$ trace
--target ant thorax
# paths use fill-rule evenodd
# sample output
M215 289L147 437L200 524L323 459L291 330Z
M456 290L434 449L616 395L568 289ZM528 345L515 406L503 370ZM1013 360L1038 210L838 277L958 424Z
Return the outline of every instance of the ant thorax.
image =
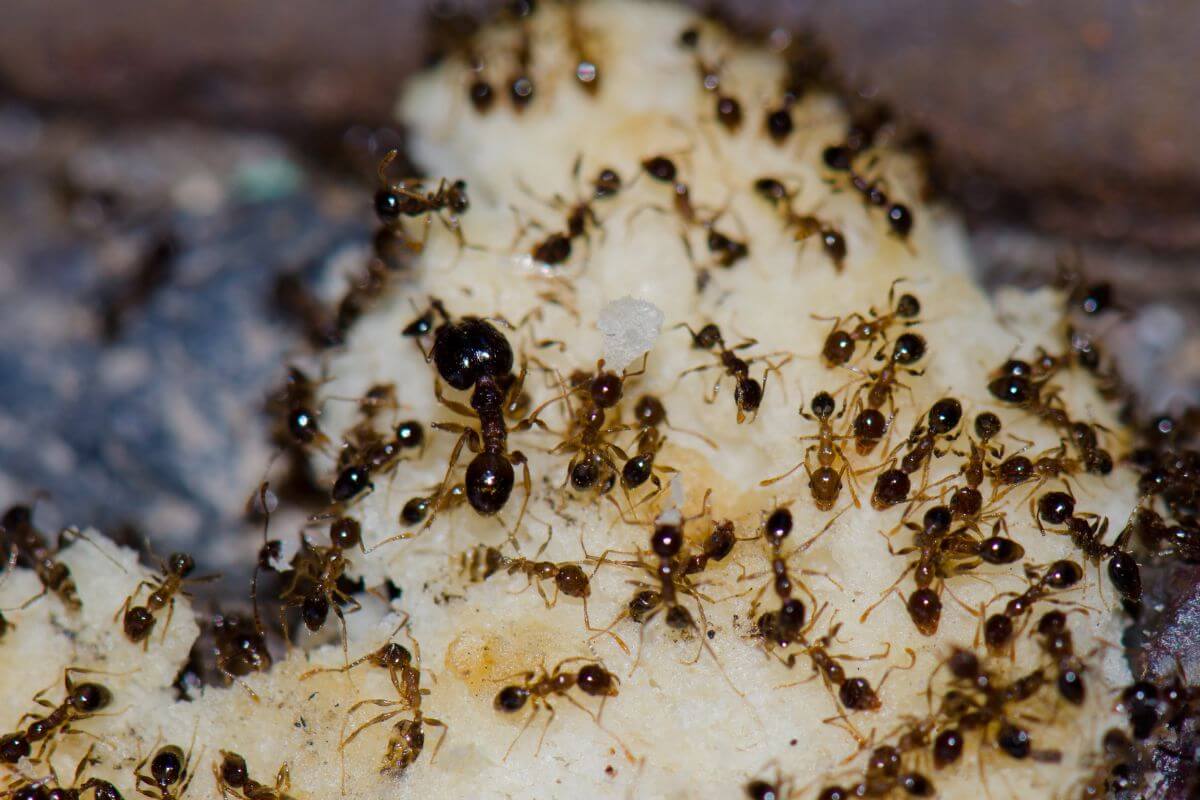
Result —
M82 771L136 798L133 767L144 760L142 788L172 797L183 781L155 783L151 760L166 745L191 754L187 798L216 796L225 754L233 754L224 783L301 797L482 796L813 796L833 788L870 796L1059 797L1095 775L1101 732L1126 723L1111 688L1132 682L1120 631L1144 593L1140 570L1150 559L1200 554L1186 524L1188 465L1156 448L1127 461L1133 437L1064 324L1063 304L1103 304L1097 290L983 291L959 222L924 199L925 174L898 120L836 95L799 37L782 54L748 42L683 7L615 0L604 3L513 3L483 31L448 30L445 59L410 84L398 106L410 158L377 153L382 168L360 199L380 227L366 272L351 270L337 346L296 362L269 400L261 463L236 470L265 488L249 506L258 528L196 555L197 567L173 579L165 532L147 532L158 554L141 560L95 533L61 535L17 513L0 536L0 735L22 732L63 701L66 667L103 671L72 678L109 686L112 703L55 729L53 763L64 785L93 741L97 763ZM195 641L204 686L175 701ZM301 465L317 490L293 500L285 461ZM981 663L953 674L947 659L960 648ZM1167 705L1143 725L1166 727ZM81 605L70 607L62 564Z

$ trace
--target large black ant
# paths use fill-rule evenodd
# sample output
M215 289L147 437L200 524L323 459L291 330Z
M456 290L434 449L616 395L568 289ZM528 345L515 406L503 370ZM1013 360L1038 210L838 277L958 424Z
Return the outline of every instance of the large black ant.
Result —
M773 206L782 218L785 228L792 231L795 240L802 241L813 236L819 236L823 249L838 272L842 271L847 253L846 239L841 232L827 222L812 214L798 214L793 207L793 195L782 182L775 178L765 177L755 181L754 186L755 192Z
M22 729L0 737L0 761L10 764L17 764L22 758L31 757L33 743L41 742L34 760L41 760L49 746L52 753L58 737L80 732L74 725L95 715L110 704L112 696L108 688L97 682L76 683L71 677L76 674L92 674L94 670L72 667L64 669L63 678L65 697L61 703L55 704L43 697L49 689L40 691L32 698L35 704L51 710L43 717L32 713L23 714L17 724L19 728L29 719L29 724Z
M176 595L189 596L183 587L187 583L215 580L216 575L197 578L190 577L195 567L195 560L186 553L179 552L171 555L163 565L162 576L140 582L117 611L113 619L122 618L122 627L127 638L134 643L142 642L144 647L148 646L149 638L157 622L156 612L167 609L167 614L163 629L163 641L167 634L174 611ZM135 605L134 602L143 587L150 590L144 605Z
M834 434L831 418L836 405L833 397L827 392L816 393L811 402L811 414L807 413L801 404L799 412L804 419L817 422L819 427L818 434L800 437L800 441L815 440L805 451L804 460L782 475L761 481L760 485L767 486L784 479L803 466L809 477L809 485L815 505L819 510L829 511L840 496L843 475L850 474L849 488L856 507L859 503L854 484L854 474L844 453L838 442L848 440L851 436ZM814 470L809 463L809 456L815 449L818 466ZM834 468L840 460L840 468ZM845 413L844 407L838 418Z
M562 661L549 671L543 666L539 672L531 671L520 673L521 683L506 686L499 691L494 700L494 709L507 714L514 714L529 704L533 710L507 750L504 759L508 757L541 708L547 708L549 716L541 734L536 752L540 752L542 743L556 712L548 699L553 695L562 697L578 707L594 719L598 725L607 698L618 695L619 679L598 663L587 663L575 671L562 670L564 665L573 661L586 660L581 658L569 658ZM589 696L601 698L600 709L593 715L569 694L570 690L576 687Z
M764 356L747 359L740 358L736 352L757 345L757 340L749 339L731 347L727 346L719 327L714 323L707 323L696 332L684 322L677 326L685 328L692 337L693 348L714 353L718 359L717 363L690 368L683 375L715 368L724 369L724 374L735 378L734 398L737 411L737 421L740 425L750 414L751 420L756 415L763 399L769 374L778 371L782 364L774 364ZM750 365L759 359L766 360L768 365L761 382L750 376ZM710 403L715 401L721 379L717 379L711 394L705 399Z

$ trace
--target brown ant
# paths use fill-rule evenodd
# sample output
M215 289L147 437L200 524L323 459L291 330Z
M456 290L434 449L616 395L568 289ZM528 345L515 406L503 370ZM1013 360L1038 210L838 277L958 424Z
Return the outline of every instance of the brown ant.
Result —
M345 550L355 547L362 549L361 525L350 517L340 517L333 520L329 528L330 546L314 545L306 535L301 534L301 548L292 559L291 568L285 575L286 583L280 592L280 622L286 639L288 635L286 616L288 608L299 608L301 620L308 630L315 633L323 627L330 610L337 616L342 628L343 651L347 648L346 624L342 604L352 604L351 612L359 610L362 605L342 588L341 583L348 565Z
M949 667L952 676L951 689L944 694L938 714L945 727L939 739L951 730L960 743L954 750L955 761L961 751L961 734L973 730L982 730L985 739L994 736L996 746L1014 760L1032 759L1044 763L1056 763L1062 759L1058 750L1039 750L1034 748L1033 740L1027 729L1010 718L1009 707L1025 702L1040 692L1046 684L1045 672L1039 668L1008 683L984 668L975 653L957 648L942 665ZM935 764L939 760L935 744Z
M1057 674L1056 687L1059 694L1064 700L1076 706L1082 705L1087 691L1083 675L1086 666L1075 655L1072 634L1066 626L1067 618L1065 613L1055 610L1045 613L1039 620L1036 629L1040 647L1053 662Z
M442 721L426 716L422 709L422 701L429 691L420 687L421 662L419 645L414 640L415 658L406 648L394 642L389 642L375 652L341 668L331 671L346 672L367 661L374 666L387 669L399 700L375 699L359 701L348 710L351 715L360 708L370 705L394 708L376 716L357 727L339 746L340 752L366 729L394 718L406 711L412 712L412 719L402 719L394 725L382 762L381 772L399 775L418 759L425 746L425 725L443 729L430 760L435 759L448 731L448 726ZM331 670L313 670L306 674L302 679L318 672Z
M191 753L185 754L182 749L174 745L167 745L157 750L153 757L143 758L136 766L134 772L136 789L140 795L157 800L177 800L185 795L194 775L189 769ZM142 772L149 761L149 773Z
M734 133L740 128L743 120L742 104L735 98L719 91L721 80L721 63L711 64L698 54L699 32L696 28L689 28L682 32L678 41L682 48L692 51L696 69L704 90L716 93L715 111L717 120L728 132Z
M735 352L754 346L758 340L748 339L732 347L727 347L719 327L714 323L707 323L696 333L685 322L675 327L685 328L691 336L693 348L714 353L718 359L717 363L694 367L684 371L683 375L715 368L724 369L724 374L735 378L734 398L737 411L737 422L741 425L749 414L753 420L763 399L769 374L778 371L781 364L774 364L764 356L747 359L740 358ZM750 365L760 359L767 361L768 365L761 382L750 376ZM706 402L714 402L722 379L718 378L710 395L706 398Z
M991 651L1000 651L1011 643L1016 632L1016 623L1029 612L1034 604L1054 594L1074 587L1083 577L1082 567L1076 561L1060 560L1049 565L1040 576L1030 567L1026 567L1026 577L1030 584L1027 590L1021 594L1004 593L1013 597L1007 602L1003 611L988 616L983 623L983 639Z
M78 732L74 724L94 716L110 704L112 696L108 688L96 682L74 683L73 674L92 674L94 670L70 667L63 670L65 697L61 703L56 705L43 697L49 689L40 691L33 697L33 703L51 711L43 717L27 712L17 721L18 729L27 720L32 720L24 728L0 737L0 762L16 764L23 758L30 757L33 743L41 742L34 760L41 760L49 746L52 753L58 737Z
M563 230L553 232L534 245L530 253L536 261L552 266L562 264L570 258L574 241L582 238L586 242L590 241L588 228L601 229L601 222L594 209L594 204L598 200L616 195L623 188L620 174L610 168L604 168L598 173L592 184L592 197L569 203L557 193L547 205L565 211L565 226ZM582 157L577 157L572 168L572 177L577 182L582 164Z
M900 730L895 745L886 744L875 747L870 753L861 779L852 786L845 788L835 785L824 788L819 796L819 800L841 800L852 797L891 797L898 790L908 797L931 797L937 795L934 783L923 773L914 769L906 769L905 757L914 752L929 747L931 734L936 720L926 719L907 722Z
M1072 790L1074 796L1088 800L1110 797L1114 794L1123 796L1140 788L1141 780L1136 769L1137 753L1135 746L1129 735L1115 726L1104 733L1101 744L1101 752L1091 765L1091 772Z
M930 457L945 455L935 450L938 437L956 438L949 434L960 424L962 413L961 403L953 398L942 398L932 405L926 416L927 422L918 421L907 440L899 445L884 462L893 465L878 475L872 494L871 505L879 511L907 500L911 485L910 475L924 468L926 476ZM895 467L894 455L903 447L908 447L899 464L899 468Z
M823 161L830 170L847 174L852 188L860 194L869 206L884 208L887 221L892 233L902 240L907 240L913 225L913 215L907 206L898 202L892 202L879 185L881 181L868 179L853 168L853 162L856 151L844 144L827 147L823 152Z
M73 778L69 786L63 785L52 763L47 764L50 775L35 781L12 785L2 795L8 800L79 800L88 790L94 790L93 800L122 800L122 794L108 781L95 778L89 778L81 783L81 779L86 769L99 762L93 756L96 744L92 744L78 762Z
M755 180L754 189L757 194L772 205L780 215L786 229L792 230L795 241L801 241L815 235L819 236L824 250L838 273L842 271L847 253L846 241L842 233L828 223L811 214L797 214L792 206L793 195L782 182L775 178L765 177Z
M227 679L234 681L253 672L264 671L270 668L272 660L261 625L249 619L234 615L215 615L212 626L217 668Z
M903 522L901 526L913 531L913 545L895 551L888 542L889 552L894 556L903 556L917 552L919 557L907 566L893 585L860 617L864 623L874 609L893 593L908 574L913 572L915 589L905 601L906 611L919 632L926 636L933 636L939 626L942 608L941 591L947 579L973 570L983 563L1002 565L1014 563L1024 557L1024 548L1012 539L999 535L1001 521L997 522L990 537L977 539L966 526L952 530L954 517L950 508L944 505L930 507L924 514L921 523Z
M0 519L0 532L11 553L15 552L18 564L31 568L37 576L43 588L39 594L24 603L23 608L51 591L70 609L79 610L81 606L74 581L67 566L57 559L57 554L67 530L60 534L58 547L52 549L47 545L44 534L36 528L33 522L33 510L30 506L18 504L10 507Z
M393 472L405 452L422 448L424 444L424 426L417 420L408 420L400 423L395 427L392 439L385 439L368 426L353 433L357 441L346 445L339 454L339 470L330 491L331 498L335 504L346 504L361 494L374 488L372 477Z
M640 487L649 481L655 486L655 495L663 489L662 482L656 471L671 473L677 472L673 467L656 463L656 458L666 439L656 427L644 427L639 434L636 443L636 452L626 460L621 469L621 485L627 493Z
M1003 456L1003 447L993 448L989 444L1001 431L1001 422L993 412L981 412L974 421L975 439L970 440L970 450L959 472L963 477L964 485L955 487L951 496L949 506L957 522L977 529L981 522L995 514L985 513L983 497L980 487L986 475L990 474L993 468L990 460Z
M287 444L303 449L315 443L325 447L330 442L320 428L316 394L319 382L315 381L299 368L292 366L288 370L284 386L270 402L280 423L274 439L283 444Z
M833 507L840 495L843 475L850 473L849 487L855 506L860 505L854 485L854 474L841 447L837 442L850 439L850 436L834 434L831 421L836 404L832 396L827 392L823 391L816 394L811 401L812 414L806 413L802 404L798 412L804 419L817 422L819 427L818 434L800 437L800 441L813 440L817 442L806 449L804 460L782 475L761 481L760 485L767 486L786 478L803 466L809 477L809 485L815 505L819 510L828 511ZM815 449L818 467L814 470L809 463L808 457ZM835 469L835 464L840 460L840 469ZM844 406L837 419L845 414Z
M642 160L642 168L653 180L670 185L673 191L672 205L675 212L685 226L702 229L706 234L705 243L716 264L728 269L749 255L749 247L746 242L734 238L718 230L715 225L725 211L720 210L707 217L703 217L691 198L690 186L678 178L678 170L673 160L663 154ZM685 234L684 244L690 255L691 245Z
M918 378L924 374L924 369L915 369L910 366L925 356L926 346L923 338L913 333L905 333L898 337L893 345L891 354L881 369L864 371L853 365L843 365L862 378L852 397L851 405L861 408L860 401L865 392L866 408L879 410L886 404L892 416L895 417L895 390L900 387L911 393L911 389L900 381L900 375L907 374ZM875 360L883 360L884 347L875 354Z
M544 666L538 671L530 671L518 674L522 679L520 684L506 686L499 691L493 703L496 710L508 714L513 714L523 709L527 703L532 707L532 712L506 752L504 760L508 758L517 742L528 728L542 707L548 710L549 716L541 734L535 754L540 752L542 743L556 712L548 699L553 695L560 696L590 715L598 725L607 698L618 695L619 679L599 663L587 663L576 671L563 671L563 665L574 661L587 660L579 657L565 659L548 672ZM600 708L594 715L571 696L568 691L576 687L589 696L601 698Z
M375 195L374 204L377 215L383 224L397 227L402 216L413 218L426 215L426 238L430 223L435 215L454 233L460 245L465 244L458 217L469 209L466 183L461 180L450 182L443 178L434 191L426 191L422 180L409 178L394 182L388 178L387 171L391 164L399 155L399 150L393 149L384 154L377 171L380 187ZM414 244L414 249L418 251L424 248L425 238L418 244Z
M189 578L195 567L195 560L186 553L178 552L171 555L162 566L162 576L140 582L114 615L114 621L121 617L124 634L132 643L142 642L145 649L148 645L150 635L157 622L156 612L167 609L167 616L163 628L163 642L166 637L173 614L176 595L190 596L183 588L184 584L216 580L216 575L197 578ZM134 601L143 587L150 589L145 605L134 605Z
M1075 500L1067 493L1054 491L1044 494L1037 502L1037 520L1040 529L1042 522L1064 525L1071 540L1087 560L1096 565L1103 559L1108 558L1108 574L1114 587L1124 600L1135 605L1141 602L1142 584L1139 565L1127 548L1134 529L1127 526L1112 544L1102 543L1109 526L1108 517L1099 517L1093 514L1074 514Z
M614 484L620 471L616 461L629 461L629 456L622 449L606 439L611 434L630 429L629 425L618 424L606 426L608 413L617 407L623 395L625 380L645 373L645 359L638 371L619 374L603 369L605 363L602 358L598 363L594 375L581 374L573 379L573 386L540 406L516 427L518 431L537 425L545 428L538 415L548 406L561 401L567 403L571 426L562 442L553 449L552 453L570 451L574 453L568 465L566 478L576 490L583 491L597 487L603 494ZM581 397L579 411L572 409L572 396Z
M887 303L891 311L881 315L873 308L868 309L866 316L856 311L844 318L839 317L833 318L833 326L826 336L822 350L822 358L827 366L833 367L847 364L853 359L858 342L871 343L878 338L886 338L887 332L894 324L907 327L919 324L920 302L915 295L908 293L895 297L896 285L904 279L900 278L893 281L888 294ZM858 321L852 328L842 329L844 325L854 320ZM830 318L813 315L813 319L826 320Z
M290 788L290 773L287 763L283 764L277 772L274 786L270 787L251 778L244 757L237 753L221 750L221 762L213 767L214 778L224 800L228 798L230 791L237 800L296 800L293 796L287 793Z

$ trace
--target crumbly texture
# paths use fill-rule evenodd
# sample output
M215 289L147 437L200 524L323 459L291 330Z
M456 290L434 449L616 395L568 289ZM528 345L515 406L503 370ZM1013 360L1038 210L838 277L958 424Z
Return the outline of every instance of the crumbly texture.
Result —
M126 641L112 616L146 571L95 532L62 552L79 585L83 612L69 612L51 595L7 616L14 626L0 643L4 731L32 708L28 699L71 665L101 670L115 697L110 713L79 725L100 738L94 771L132 795L132 766L161 742L194 743L192 797L215 797L211 765L222 749L241 753L262 783L288 763L296 797L735 797L753 776L787 775L798 796L813 796L828 782L853 783L865 759L846 722L863 737L885 742L905 721L930 713L927 688L944 686L945 670L934 672L955 646L971 647L978 637L980 606L1028 586L1020 565L987 566L948 581L937 635L920 636L903 607L912 579L861 620L915 557L889 554L912 541L899 527L906 504L877 512L869 501L875 473L864 473L829 512L815 508L803 469L767 487L760 484L801 462L817 424L796 414L820 389L837 393L839 411L875 363L868 354L851 369L826 367L818 355L832 318L884 307L893 281L922 301L923 375L903 375L890 439L865 458L843 443L855 470L875 468L941 396L961 400L965 431L947 449L965 451L975 414L990 409L1001 417L1005 450L1038 454L1060 444L1053 429L989 396L988 374L1014 353L1063 350L1060 294L1049 290L985 297L974 278L962 233L954 216L919 200L920 170L910 158L882 147L870 172L913 211L915 226L905 242L889 232L882 214L821 165L822 149L843 139L848 119L836 98L814 92L792 106L793 132L778 144L763 133L763 110L778 106L785 71L779 57L744 45L677 6L607 1L581 7L576 18L600 67L599 92L588 95L575 83L563 9L549 6L529 19L536 98L519 114L503 96L482 116L466 98L471 74L457 57L413 82L400 105L414 159L428 175L466 180L472 206L460 219L465 247L435 218L411 279L392 287L329 363L320 424L335 441L358 420L351 398L382 382L395 382L401 407L378 418L472 423L434 400L435 369L400 331L436 296L452 314L504 319L535 406L555 397L564 375L593 368L607 347L598 320L609 303L629 296L661 310L664 320L640 374L626 379L621 420L644 392L661 397L668 412L662 491L580 493L565 485L570 453L553 452L568 422L559 403L541 413L550 429L514 431L508 443L528 457L533 490L520 529L521 480L500 515L482 518L465 505L447 508L424 530L398 520L404 503L441 485L456 435L427 429L428 444L346 508L362 524L367 548L403 532L419 534L352 557L352 571L374 587L389 579L403 591L390 605L368 594L346 619L351 660L393 639L420 651L424 713L449 725L434 759L440 729L428 728L425 753L400 777L378 771L390 729L402 714L341 745L354 728L389 708L349 708L361 699L395 699L386 671L368 667L300 679L311 666L342 664L341 643L303 639L268 672L178 703L170 686L197 632L186 597L178 600L166 639L156 632L147 651ZM1062 594L1077 648L1088 664L1088 697L1077 709L1046 689L1029 709L1036 746L1062 751L1058 765L1014 760L973 734L958 765L929 774L942 797L978 797L981 775L992 798L1049 796L1076 783L1114 716L1111 692L1130 678L1119 648L1118 598L1102 572L1088 564L1079 587ZM882 709L847 715L803 654L789 670L758 639L750 608L762 588L760 610L776 607L761 520L777 506L789 506L796 524L784 553L826 529L788 568L815 594L821 612L808 633L812 641L841 624L830 650L879 689ZM717 519L730 518L743 542L696 578L697 596L683 598L705 632L672 632L660 616L643 625L619 617L639 582L654 586L650 572L620 563L643 558L658 513L699 514L707 492L712 509L684 528L694 546ZM513 745L530 712L503 716L492 698L514 675L574 658L600 661L620 678L619 693L603 705L581 694L553 699ZM588 605L541 585L553 607L520 575L470 581L460 557L482 543L514 552L510 536L524 556L582 564L592 579ZM761 410L739 425L730 378L717 369L683 374L716 359L692 346L686 329L717 322L730 345L753 338L742 354L758 379L771 364ZM749 256L727 269L710 263L702 226L686 226L671 205L672 189L642 172L641 161L657 154L672 158L701 218L750 245ZM601 167L619 172L623 190L593 203L598 220L561 266L537 263L529 253L585 194ZM839 273L815 236L799 243L752 185L768 175L794 190L793 208L831 222L845 235L847 255ZM1038 532L1024 486L998 502L1029 564L1082 558L1065 536ZM1123 523L1136 502L1135 478L1120 464L1108 475L1070 478L1079 509ZM1106 446L1120 453L1124 431L1086 373L1068 369L1054 379L1072 416L1103 425ZM721 65L721 90L739 98L746 117L736 134L720 126L680 32L694 24L700 29L699 52ZM512 69L518 25L486 33L479 42L485 76L499 88ZM986 662L1001 674L1021 675L1045 660L1029 632L1049 602L1025 619L1012 654ZM0 608L16 606L39 590L34 576L20 570L0 586ZM89 741L76 735L58 747L54 764L67 776ZM964 457L951 451L932 461L926 485L957 475ZM631 452L635 431L620 431L611 438ZM462 481L466 450L450 481ZM833 421L841 433L853 414Z

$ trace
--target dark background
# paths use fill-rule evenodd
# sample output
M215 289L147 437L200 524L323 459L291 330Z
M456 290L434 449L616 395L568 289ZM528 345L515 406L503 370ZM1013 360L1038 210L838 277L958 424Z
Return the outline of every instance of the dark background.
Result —
M0 29L0 501L28 500L46 490L38 521L49 530L69 521L153 538L159 549L202 546L201 559L240 582L255 539L246 532L243 509L271 451L264 432L263 402L301 338L293 318L279 310L275 290L281 273L312 282L344 263L356 264L370 231L370 148L401 139L390 117L400 84L429 56L426 3L395 0L158 0L7 0ZM1200 87L1200 5L1185 0L1016 2L933 0L785 1L723 4L748 29L812 30L828 47L847 84L865 97L888 100L902 119L932 132L949 201L963 211L989 284L1045 282L1064 253L1078 256L1090 278L1111 280L1126 313L1107 323L1111 349L1142 398L1142 412L1176 408L1200 397ZM1194 574L1175 575L1159 638L1195 642L1176 625L1200 614Z

